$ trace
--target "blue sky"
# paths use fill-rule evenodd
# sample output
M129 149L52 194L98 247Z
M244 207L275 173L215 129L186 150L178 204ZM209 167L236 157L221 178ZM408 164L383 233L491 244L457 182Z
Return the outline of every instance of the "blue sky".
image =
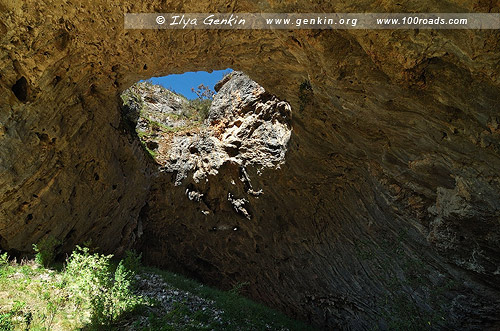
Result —
M223 70L220 70L209 73L204 71L192 72L187 72L183 74L175 74L162 77L152 77L151 79L154 84L158 84L164 86L165 88L172 89L176 92L184 95L189 99L193 99L197 97L197 95L191 92L191 88L197 88L201 84L207 85L213 90L215 84L227 73L234 71L231 69L227 69Z

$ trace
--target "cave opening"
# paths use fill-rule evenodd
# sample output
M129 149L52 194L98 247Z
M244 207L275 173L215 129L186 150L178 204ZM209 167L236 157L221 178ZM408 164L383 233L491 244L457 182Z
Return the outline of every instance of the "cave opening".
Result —
M237 248L230 255L239 265L247 262L246 257L239 251L242 238L252 234L251 224L260 222L261 216L258 207L261 201L272 201L272 188L266 185L270 177L279 177L287 173L280 167L285 163L292 132L292 109L290 104L267 91L242 71L228 70L215 79L191 82L182 76L151 79L134 84L121 94L122 104L121 112L134 129L137 139L142 145L145 155L155 163L147 163L152 174L147 203L141 210L136 246L144 255L146 263L186 275L210 285L218 276L217 266L203 253L198 253L192 258L188 258L200 243L210 239L215 249L220 252ZM229 288L237 282L238 275L232 275L220 288ZM164 253L168 255L168 259L157 259ZM190 239L182 239L188 231Z
M145 150L156 162L160 163L173 136L190 135L201 130L206 127L209 110L216 92L214 85L234 70L228 69L209 72L205 71L188 72L181 74L175 74L159 77L153 77L136 83L121 94L122 103L122 113L128 122L131 123ZM197 149L193 147L191 151Z
M205 275L217 273L217 268L205 254L197 254L191 262L183 256L190 255L197 243L208 239L222 250L238 247L240 240L252 231L248 226L262 218L257 210L260 201L267 200L272 191L265 184L268 176L280 176L285 172L277 170L284 164L292 130L292 109L289 103L274 96L243 72L229 70L211 75L212 80L191 81L185 76L154 78L136 83L122 93L121 115L134 128L136 137L149 159L153 175L147 203L141 210L137 231L136 249L144 253L146 263L183 274L211 285L214 278ZM245 257L236 251L230 255L239 263L245 263ZM169 259L158 259L156 254L168 251ZM187 230L190 238L198 238L195 243L180 238L184 236ZM235 284L218 284L224 289ZM169 231L160 230L167 227Z
M279 100L245 74L229 68L210 72L191 72L160 77L155 77L137 82L121 94L121 108L122 116L133 128L145 151L158 164L160 169L177 174L176 185L180 185L181 181L191 173L196 182L210 174L215 174L217 169L228 160L239 165L256 164L265 167L272 167L284 161L285 154L291 131L291 106L285 101Z

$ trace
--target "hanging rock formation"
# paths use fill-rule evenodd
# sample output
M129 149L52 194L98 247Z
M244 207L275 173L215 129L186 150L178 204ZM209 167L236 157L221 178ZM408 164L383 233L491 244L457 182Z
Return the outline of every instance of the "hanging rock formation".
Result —
M500 125L500 31L459 30L231 31L204 30L146 31L123 29L123 12L293 12L500 12L498 4L486 1L424 1L405 3L393 1L292 2L272 1L163 1L104 3L97 1L0 1L0 247L14 254L31 253L31 245L48 234L63 240L60 253L90 238L103 250L119 254L133 245L143 251L145 261L177 270L225 288L247 281L246 294L320 327L353 329L429 327L492 329L500 328ZM176 176L158 169L122 116L120 93L141 79L186 71L223 69L228 67L243 71L275 97L291 103L293 128L283 164L277 169L247 167L243 172L238 164L226 163L205 181L186 180L176 186ZM252 196L244 178L250 179L252 190L264 193ZM208 214L200 213L200 201L206 205Z

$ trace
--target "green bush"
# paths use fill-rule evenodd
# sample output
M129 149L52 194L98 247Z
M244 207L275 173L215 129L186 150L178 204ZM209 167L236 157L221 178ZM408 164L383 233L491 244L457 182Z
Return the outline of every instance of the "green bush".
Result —
M33 244L33 248L37 254L36 253L35 261L40 265L47 267L51 265L54 261L55 257L55 248L62 243L53 237L52 236L48 236L40 240L38 244Z
M127 250L123 259L123 264L125 268L133 272L138 272L141 266L141 262L142 254L138 254L136 251L132 250Z
M82 248L78 246L68 260L66 268L66 275L71 282L73 291L75 295L80 297L81 301L89 305L91 313L91 320L94 325L110 325L122 313L131 310L141 302L141 298L135 295L132 290L133 272L127 269L122 261L118 265L113 273L111 262L112 255L90 254L87 247Z
M24 302L15 300L13 305L10 311L0 314L0 330L4 331L11 330L15 330L15 320L22 320L26 326L26 330L30 329L31 320L32 320L31 314L23 312L24 307L25 309L26 303Z
M9 330L14 330L14 325L12 320L13 314L9 312L8 313L4 313L0 314L0 330L11 331Z
M1 268L5 267L9 265L9 258L7 252L2 253L4 254L0 254L0 268Z
M241 295L241 290L245 287L251 284L248 282L237 282L239 283L235 284L231 290L229 290L229 293L233 295Z
M208 118L209 112L211 106L212 100L210 99L203 99L197 98L199 99L194 99L189 101L189 108L192 109L193 113L197 114L198 118L198 120L202 122L203 121Z
M203 122L204 120L208 118L209 112L213 99L215 95L215 91L211 90L209 87L204 85L205 84L200 84L197 89L191 88L192 92L196 94L197 98L189 101L189 106L198 116L199 121Z
M9 266L9 258L7 253L6 252L2 254L0 254L0 279L6 276L11 272ZM0 329L1 331L1 327Z

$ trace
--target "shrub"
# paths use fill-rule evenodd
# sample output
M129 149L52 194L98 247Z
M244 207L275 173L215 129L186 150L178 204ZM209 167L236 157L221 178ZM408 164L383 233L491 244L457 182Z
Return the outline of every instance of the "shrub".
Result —
M245 287L251 284L248 282L239 282L235 285L234 285L232 289L230 290L229 291L230 294L235 295L241 295L241 290Z
M0 314L0 330L4 331L17 329L15 327L15 320L19 321L22 320L26 326L25 330L30 330L30 326L32 318L31 313L24 313L23 310L27 304L24 302L15 300L13 305L11 309L7 312Z
M40 240L38 244L33 244L33 248L37 254L36 253L35 261L40 265L47 267L53 263L55 258L55 248L62 243L53 237L52 236L48 236Z
M197 114L199 121L203 121L208 118L209 112L211 106L212 100L210 99L201 99L197 98L199 99L194 99L189 101L189 107L193 112Z
M202 100L207 99L208 99L212 100L215 94L215 91L212 90L207 86L203 84L201 84L196 88L198 89L191 88L191 91L197 95L198 99Z
M82 248L78 246L72 254L68 261L66 268L66 276L71 280L67 283L72 283L72 290L76 296L80 297L81 301L87 303L90 307L92 323L96 325L109 325L123 312L131 310L141 302L141 298L133 294L132 289L133 272L127 269L122 261L118 265L114 273L112 270L111 261L112 255L90 254L87 247Z
M125 268L133 272L138 272L140 268L141 264L141 262L142 254L138 254L136 251L132 250L128 250L125 252L125 256L123 259L123 264Z
M0 254L0 268L1 268L5 267L9 265L9 258L7 252L2 253L4 254Z
M4 313L0 314L0 330L11 331L9 330L14 330L14 325L12 320L13 314L9 312L8 313Z
M192 88L192 92L196 94L198 99L189 100L189 107L195 111L198 115L199 121L203 121L208 118L209 112L213 98L216 92L212 90L207 86L201 83L196 89Z
M114 274L114 279L110 294L109 301L110 310L108 315L111 321L123 312L128 311L135 307L140 301L138 297L133 294L132 287L132 283L134 279L134 273L125 267L123 261L120 262Z

